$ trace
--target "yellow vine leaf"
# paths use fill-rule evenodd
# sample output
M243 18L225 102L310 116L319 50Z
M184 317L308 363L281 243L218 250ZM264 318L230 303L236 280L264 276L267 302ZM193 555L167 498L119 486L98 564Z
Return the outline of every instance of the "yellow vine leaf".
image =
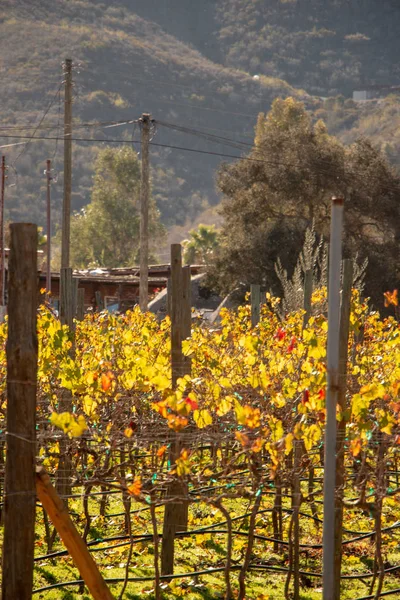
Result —
M212 416L208 410L206 409L203 409L199 410L195 410L193 414L193 417L196 424L200 429L204 428L212 424L213 420Z
M81 415L76 419L72 414L68 412L58 413L53 412L50 418L50 422L57 427L63 430L63 432L67 434L71 437L79 437L86 431L87 427L86 422L83 416Z

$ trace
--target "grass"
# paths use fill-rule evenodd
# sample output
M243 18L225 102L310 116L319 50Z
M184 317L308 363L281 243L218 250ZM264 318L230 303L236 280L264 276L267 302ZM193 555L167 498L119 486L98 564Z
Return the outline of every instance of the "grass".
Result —
M226 535L205 533L176 540L176 573L184 573L224 566L226 542ZM175 579L162 585L164 600L183 597L189 600L215 600L224 598L225 590L223 572ZM35 563L34 576L34 590L50 585L79 579L79 574L69 555L52 559L44 559ZM278 600L284 597L285 574L265 571L252 571L247 576L247 599L264 600ZM118 541L98 543L105 550L97 550L92 554L105 579L124 578L129 545L117 547ZM372 566L373 544L368 540L346 547L343 559L343 572L347 574L368 572ZM134 546L129 573L130 577L153 577L154 548L152 542L138 542ZM103 518L94 515L88 541L124 534L123 515ZM78 585L61 587L35 594L33 598L48 600L87 600L91 598L86 586L81 594ZM194 530L222 520L220 514L206 506L195 505L191 509L188 528ZM271 543L258 540L254 546L252 562L262 562L283 567L287 566L287 555L273 555ZM150 599L154 598L152 579L147 582L129 582L123 597L128 600ZM355 600L368 594L369 580L346 580L343 585L342 600ZM301 600L319 600L322 594L320 579L303 577ZM302 542L309 544L321 543L321 529L317 529L311 519L302 518L301 523ZM308 571L321 572L321 556L319 551L308 550L301 556L301 569ZM147 511L132 515L132 534L152 533ZM391 565L400 564L400 547L394 535L386 538L385 558ZM38 508L35 556L43 556L46 552L42 512ZM257 521L257 533L261 535L272 535L271 513L261 513ZM247 537L234 536L234 564L238 565L242 563ZM374 521L363 516L352 518L351 526L346 522L346 527L362 531L372 530ZM84 521L80 499L70 503L70 512L74 513L73 520L82 532ZM123 511L122 501L115 496L111 496L106 513L112 515ZM230 501L229 508L232 516L244 514L247 508L243 501ZM385 578L384 590L400 587L399 580L395 575ZM97 496L90 500L90 514L95 515L99 513L99 501ZM233 529L247 531L248 519L236 521ZM237 592L238 569L231 573L232 589ZM109 585L115 598L119 597L122 583ZM264 500L263 509L271 506L271 496ZM157 509L157 515L160 531L162 520L161 509ZM63 550L62 544L58 539L53 550ZM388 522L396 517L392 512L387 514ZM132 503L133 511L143 506ZM285 527L287 531L289 518L285 517Z

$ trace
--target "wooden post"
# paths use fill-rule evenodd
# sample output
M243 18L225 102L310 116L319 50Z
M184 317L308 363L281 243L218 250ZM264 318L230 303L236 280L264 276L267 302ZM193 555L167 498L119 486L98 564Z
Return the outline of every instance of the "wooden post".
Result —
M353 277L353 261L346 258L343 262L343 274L341 308L340 317L339 342L339 383L338 404L342 413L342 417L337 426L338 433L336 451L336 477L335 516L335 600L340 600L340 578L341 572L342 550L343 518L343 495L344 475L345 471L344 464L344 448L346 428L346 422L343 413L346 409L347 370L348 352L348 343L350 323L351 301Z
M75 284L73 280L72 272L72 268L61 268L60 273L60 320L63 325L67 325L71 332L73 332L73 320L75 313L74 303L75 289ZM71 492L70 482L72 470L72 462L69 450L70 444L68 439L65 437L60 440L59 445L60 456L57 468L57 490L60 495L64 496L68 496ZM70 389L62 389L59 405L59 412L72 412L72 397ZM74 351L73 347L70 351L73 356Z
M76 278L72 277L72 309L73 319L76 318L77 310L78 297L79 279L75 277ZM75 329L75 325L73 321L73 329Z
M182 341L191 337L192 319L191 308L192 310L192 302L191 269L189 265L182 268ZM178 508L175 521L176 525L176 531L187 531L188 525L188 517L189 503L186 499L188 496L188 487L187 482L178 482L178 488L177 493L182 499ZM183 368L182 375L191 375L191 360L190 356L184 356L182 352ZM182 449L182 444L179 442L177 453Z
M307 325L311 315L312 302L313 282L313 271L314 270L310 269L305 272L304 285L304 301L303 306L305 313L303 319L303 327L304 329Z
M70 265L70 228L71 206L72 174L72 80L72 59L66 59L64 67L65 87L64 116L64 189L62 219L62 236L61 259L61 268L68 268Z
M303 455L302 441L294 439L294 475L293 498L293 543L294 547L293 556L294 584L294 600L299 600L300 588L300 576L299 572L300 568L300 531L299 514L301 502L301 491L300 478L301 462Z
M1 165L0 194L0 241L1 245L0 252L0 306L2 307L6 305L5 298L5 189L6 167L6 163L5 156L2 156ZM1 321L4 320L4 315L1 315Z
M35 433L38 345L36 328L37 312L37 248L38 238L36 225L20 223L11 225L11 237L9 267L9 325L6 351L7 357L7 443L5 485L5 501L3 557L2 600L30 600L32 596L35 516L35 471L36 443Z
M149 114L142 114L140 121L142 127L141 148L141 176L140 199L140 271L139 294L139 299L140 309L145 313L148 308L148 254L149 250L148 235L149 205L149 152L150 130L151 119Z
M176 386L178 378L185 374L185 366L183 362L182 341L184 329L182 316L183 312L183 285L182 252L180 244L171 244L171 251L171 340L171 351L172 385ZM161 557L161 574L166 575L173 574L174 564L174 542L175 534L178 529L182 530L187 512L187 507L183 497L185 487L179 479L175 479L169 484L166 496L168 498L181 498L177 501L172 501L166 504L164 515ZM179 456L181 448L179 434L175 432L172 436L169 453L169 461L172 466Z
M72 331L73 327L74 307L74 287L72 273L72 268L61 268L60 273L60 320L63 325L67 325Z
M85 292L84 288L79 288L78 286L77 293L77 301L76 318L81 321L84 319L85 309Z
M47 294L51 293L51 178L51 160L47 158L46 165L46 184L47 194L46 209L46 233L47 237L46 246L46 290Z
M41 503L52 521L69 553L72 557L76 566L95 600L113 600L113 597L87 548L85 543L79 534L69 516L67 508L52 485L48 475L43 467L39 467L36 471L36 484L37 494ZM23 598L20 596L15 596L13 600L17 598Z
M259 323L260 319L260 285L251 285L250 289L251 303L251 323L253 328Z
M191 315L191 269L189 265L182 268L182 341L191 337L192 318ZM182 353L183 363L183 374L186 375L191 373L191 361L190 357L184 356Z
M177 380L183 373L182 336L182 306L183 302L182 285L182 250L180 244L172 244L171 247L171 355L172 377L172 386L176 386Z
M336 414L339 384L339 339L340 317L340 279L342 248L342 237L344 200L340 198L332 198L332 211L330 241L329 266L328 322L327 357L326 419L324 453L324 511L323 534L323 600L335 600L335 507L336 469L336 451L337 435Z
M95 294L96 307L98 312L101 312L103 309L104 311L104 302L100 291L96 291Z

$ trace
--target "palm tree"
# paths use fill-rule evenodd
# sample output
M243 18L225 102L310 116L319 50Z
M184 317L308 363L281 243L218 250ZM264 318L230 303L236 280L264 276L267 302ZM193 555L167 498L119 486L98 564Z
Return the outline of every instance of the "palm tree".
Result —
M189 232L190 238L182 242L184 249L184 261L188 264L194 264L196 263L207 264L212 257L214 252L218 246L219 240L219 230L216 229L214 225L208 225L200 224L197 229L193 229Z

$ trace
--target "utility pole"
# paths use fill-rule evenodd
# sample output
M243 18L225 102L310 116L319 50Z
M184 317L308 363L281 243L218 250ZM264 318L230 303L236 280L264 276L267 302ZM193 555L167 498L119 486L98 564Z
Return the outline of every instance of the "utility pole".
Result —
M6 167L6 162L5 157L3 154L1 164L1 173L0 196L0 241L1 245L0 254L0 304L2 307L5 306L5 220L4 215L5 201L5 189Z
M150 130L151 119L149 114L143 113L140 120L141 128L141 176L140 199L140 271L139 294L139 301L141 312L146 312L148 308L148 252L149 248L148 239L149 199L149 152Z
M47 246L46 253L47 251L46 274L46 292L48 295L51 291L51 195L50 191L51 187L51 160L47 158L46 180L47 178L47 201L46 224L47 242Z
M66 59L65 64L65 90L64 113L64 190L63 201L62 224L62 237L61 260L61 268L68 268L70 265L70 226L71 202L72 158L72 63L72 59Z

